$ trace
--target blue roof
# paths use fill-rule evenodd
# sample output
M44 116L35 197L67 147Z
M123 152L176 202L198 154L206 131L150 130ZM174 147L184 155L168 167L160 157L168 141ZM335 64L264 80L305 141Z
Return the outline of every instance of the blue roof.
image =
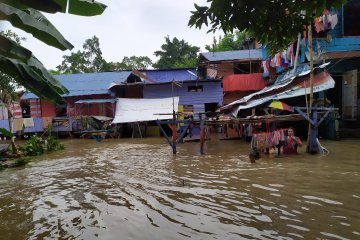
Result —
M121 71L117 72L113 72L91 73L67 74L57 75L54 76L57 80L69 90L69 94L62 96L65 97L86 95L105 94L109 93L108 88L111 82L121 83L126 81L128 77L131 73L131 71ZM20 98L25 99L37 98L39 97L29 91Z
M262 60L262 49L251 49L249 50L239 50L233 51L213 52L209 52L201 53L201 55L205 57L208 61L217 61L238 60Z
M169 83L175 80L176 81L183 81L181 82L188 81L194 81L198 79L195 68L190 68L192 69L178 69L158 70L148 70L142 71L145 75L156 82L155 84L168 83Z

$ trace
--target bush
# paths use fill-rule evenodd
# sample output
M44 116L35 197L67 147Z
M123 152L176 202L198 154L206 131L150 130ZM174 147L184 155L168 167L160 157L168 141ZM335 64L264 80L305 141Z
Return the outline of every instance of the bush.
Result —
M19 147L19 148L23 153L26 156L35 156L44 154L45 152L49 152L57 150L61 150L65 148L64 147L59 141L59 140L52 136L51 135L46 138L43 138L36 135L33 135L27 142Z
M24 166L31 161L31 158L29 157L22 157L16 160L15 161L12 166L13 167L17 167Z

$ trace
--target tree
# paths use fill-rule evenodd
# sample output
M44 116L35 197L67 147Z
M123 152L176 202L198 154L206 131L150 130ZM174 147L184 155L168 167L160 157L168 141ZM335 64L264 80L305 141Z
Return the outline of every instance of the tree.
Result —
M306 26L313 22L316 16L320 16L325 8L337 7L341 7L341 4L346 3L346 0L309 1L297 0L290 1L284 0L277 0L273 1L265 0L230 0L226 1L220 0L208 0L211 6L200 6L196 4L189 21L188 26L200 28L204 25L210 25L210 31L221 29L226 33L236 30L245 30L258 41L264 44L268 44L269 53L274 53L287 47L289 43L295 40L298 34L307 29L303 26Z
M15 27L23 30L31 34L39 40L49 45L62 50L72 49L73 47L47 19L42 12L54 14L59 12L85 16L101 15L107 6L92 0L49 0L45 1L31 0L24 1L22 0L2 0L0 3L0 20L6 20ZM48 72L40 61L33 55L31 51L21 46L17 43L6 37L0 35L0 70L5 73L14 78L16 82L22 85L39 96L51 102L58 103L65 102L61 95L68 93L68 90L63 86Z
M121 62L107 62L102 56L102 52L100 46L99 38L94 36L91 38L86 40L83 46L83 51L79 51L63 56L63 60L61 65L57 66L58 73L86 73L97 72L114 71L134 69L145 69L153 64L150 58L145 56L138 56L124 57Z
M110 71L129 70L134 69L146 69L152 65L153 64L150 58L146 56L131 56L129 57L125 56L122 60L121 62L110 62L106 64L108 64L107 69Z
M165 39L165 44L161 45L161 50L154 52L154 55L160 58L153 66L155 68L162 69L171 68L175 68L179 66L184 67L195 67L197 64L197 54L200 50L200 47L192 46L183 40L179 41L176 37L171 41L168 35Z
M246 41L250 39L250 35L245 31L236 31L233 33L228 33L223 36L222 38L220 35L217 41L215 37L213 39L213 44L211 45L206 45L204 48L210 52L231 51L234 50L243 50L245 47Z
M5 74L0 70L0 102L4 107L8 113L8 120L10 133L12 133L12 126L13 116L11 110L11 104L18 99L18 94L17 96L16 89L19 88L19 87L15 80L10 76L6 74ZM13 40L14 41L18 44L20 44L20 42L25 40L25 38L21 38L15 33L9 30L7 31L0 31L0 35L4 37L6 37ZM18 152L17 145L16 147L14 136L11 136L11 143L13 154L17 154ZM2 131L4 130L3 128Z
M61 65L57 66L57 70L61 73L82 73L101 72L106 71L107 66L105 61L102 56L102 52L100 48L99 38L95 36L91 38L86 40L83 46L83 51L78 51L69 55L64 55L63 60Z
M121 63L128 67L126 68L129 69L146 69L152 65L152 62L150 58L146 56L138 56L140 57L135 56L131 56L129 57L125 57L123 58Z

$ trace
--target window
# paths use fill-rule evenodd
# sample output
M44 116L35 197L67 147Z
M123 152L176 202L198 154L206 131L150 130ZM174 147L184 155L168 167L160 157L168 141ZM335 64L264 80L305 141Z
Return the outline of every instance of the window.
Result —
M29 118L31 117L30 106L30 101L28 100L22 100L20 103L21 108L22 118Z
M188 86L188 92L203 92L203 86Z
M242 74L257 73L262 73L261 62L246 62L244 63L240 63L234 64L234 74Z
M57 105L55 109L56 115L56 117L66 117L67 115L67 113L66 104L64 105Z

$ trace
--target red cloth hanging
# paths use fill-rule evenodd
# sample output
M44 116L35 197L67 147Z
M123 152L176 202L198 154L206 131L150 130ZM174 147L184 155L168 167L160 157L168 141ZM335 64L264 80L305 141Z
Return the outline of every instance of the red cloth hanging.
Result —
M260 90L264 88L267 84L267 81L262 79L262 73L254 73L250 74L234 74L224 77L223 82L223 87L224 91L243 91L256 90Z

